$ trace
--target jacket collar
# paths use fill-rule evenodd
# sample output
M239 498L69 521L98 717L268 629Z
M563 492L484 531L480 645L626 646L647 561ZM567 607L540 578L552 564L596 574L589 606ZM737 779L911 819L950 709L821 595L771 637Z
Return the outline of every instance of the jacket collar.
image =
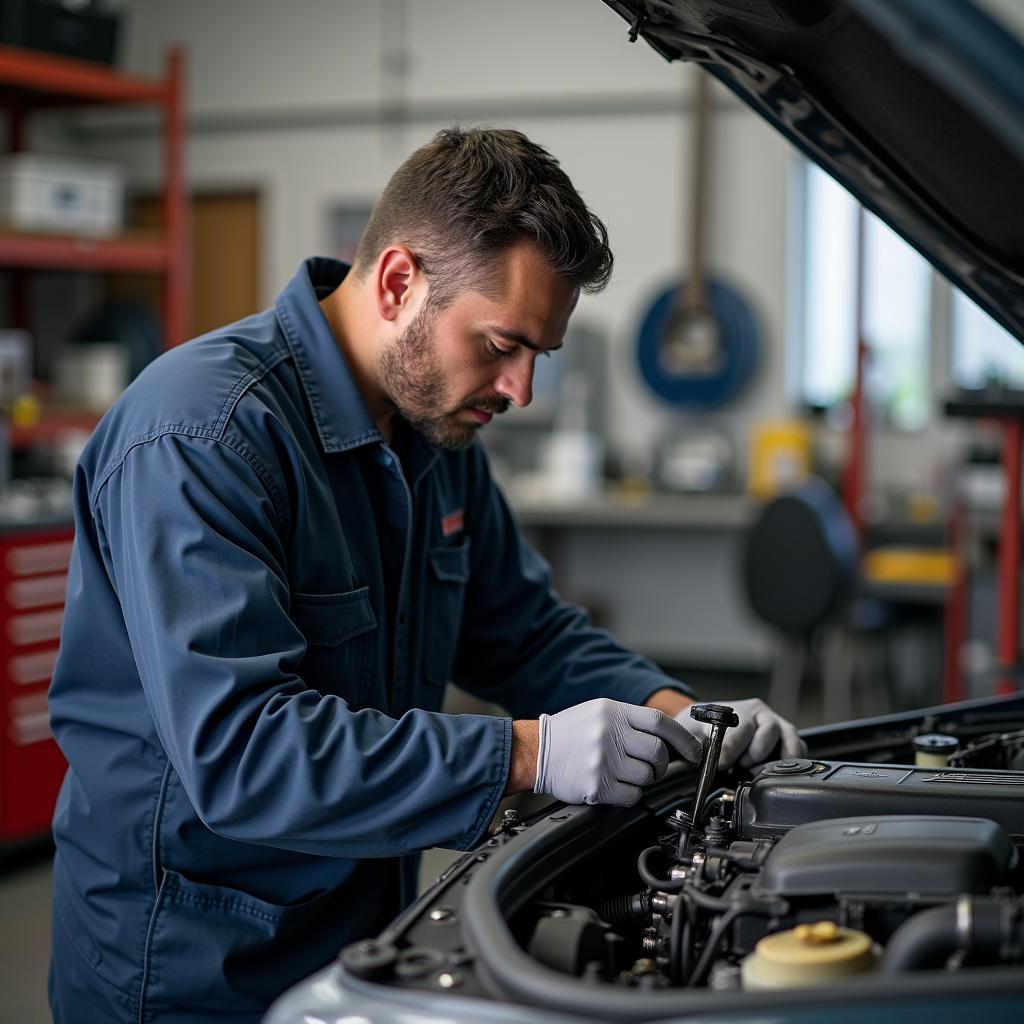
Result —
M312 257L305 260L275 302L275 310L296 365L313 417L324 453L337 453L370 443L384 443L384 439L368 410L335 337L319 305L319 301L338 287L350 270L350 265L328 257ZM413 486L436 461L440 451L414 430L411 444Z
M367 408L339 346L319 305L320 300L338 287L350 269L347 263L324 257L312 257L302 262L293 278L276 299L275 310L295 362L324 451L328 453L338 452L383 439Z

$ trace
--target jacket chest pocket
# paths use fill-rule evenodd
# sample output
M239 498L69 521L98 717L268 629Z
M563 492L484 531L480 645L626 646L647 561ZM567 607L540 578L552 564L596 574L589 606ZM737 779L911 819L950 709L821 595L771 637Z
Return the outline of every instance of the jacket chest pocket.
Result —
M373 646L376 639L377 622L370 600L368 586L348 592L332 594L314 594L292 593L291 617L305 638L306 649L299 664L299 673L308 686L321 692L340 695L350 702L360 706L365 703L372 682Z
M428 550L428 560L426 594L424 654L424 676L433 685L442 687L450 680L458 645L464 604L469 576L469 539L454 547L436 547Z

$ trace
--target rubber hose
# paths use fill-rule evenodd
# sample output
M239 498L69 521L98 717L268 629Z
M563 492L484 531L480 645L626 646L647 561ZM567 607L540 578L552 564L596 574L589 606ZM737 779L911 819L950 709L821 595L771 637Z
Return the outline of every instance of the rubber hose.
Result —
M1024 901L988 897L964 900L918 912L898 927L889 940L882 959L881 968L884 973L893 974L915 970L941 968L951 955L959 951L1003 961L1020 958Z
M602 904L596 908L597 915L604 921L614 926L632 924L647 917L650 913L651 896L649 890L640 893L617 898Z
M652 857L664 857L664 852L660 846L652 846L642 851L637 862L637 871L642 881L652 889L670 893L679 893L686 884L686 879L667 879L656 876L652 871L649 863Z

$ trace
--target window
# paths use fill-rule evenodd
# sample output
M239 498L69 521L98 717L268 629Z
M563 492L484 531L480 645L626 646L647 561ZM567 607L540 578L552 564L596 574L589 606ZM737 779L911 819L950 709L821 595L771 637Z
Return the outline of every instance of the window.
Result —
M802 283L797 312L800 359L800 398L808 405L827 409L845 402L852 394L855 376L856 343L857 201L822 170L807 162L801 163L803 228L798 269ZM866 274L865 337L871 349L865 390L878 418L902 429L920 429L927 421L929 405L929 351L932 272L929 264L878 219L868 214L865 233Z
M794 301L800 400L810 407L829 409L843 404L853 393L856 346L855 330L857 201L821 169L802 160L798 167L798 206L803 226L797 229L796 268L801 288ZM866 385L876 420L904 429L920 429L928 417L932 290L936 277L927 261L870 213L866 225L866 292L865 335L871 351ZM955 287L947 290L952 295L949 378L954 386L974 388L990 385L1024 388L1024 346Z
M989 385L1002 385L1024 389L1024 346L980 309L977 305L957 290L953 300L953 314L952 375L954 383L961 387L977 388Z

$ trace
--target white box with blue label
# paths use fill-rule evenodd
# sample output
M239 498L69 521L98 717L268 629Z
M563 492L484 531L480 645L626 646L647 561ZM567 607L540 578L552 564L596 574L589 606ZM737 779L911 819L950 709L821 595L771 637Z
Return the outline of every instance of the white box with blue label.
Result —
M124 172L119 166L78 158L24 152L0 157L0 223L13 230L108 236L122 231L124 203Z

